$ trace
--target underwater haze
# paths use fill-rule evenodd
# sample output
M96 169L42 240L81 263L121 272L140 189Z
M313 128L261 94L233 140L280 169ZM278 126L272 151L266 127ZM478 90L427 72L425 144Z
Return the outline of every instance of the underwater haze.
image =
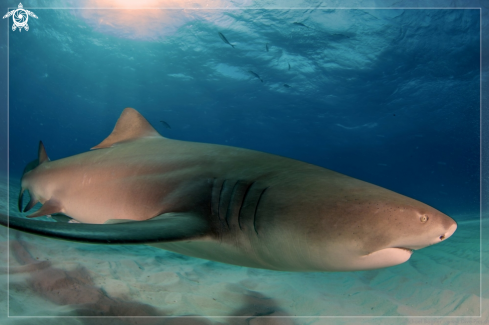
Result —
M173 5L173 9L111 8L102 1L85 1L86 9L31 9L39 19L29 18L29 30L9 32L9 145L10 215L18 215L16 201L24 166L37 157L38 143L42 140L51 161L84 152L108 137L124 107L135 107L165 138L228 145L267 152L315 164L386 188L428 204L458 221L458 231L443 243L416 252L408 263L386 269L346 273L300 273L278 272L234 266L184 256L144 246L102 246L67 243L9 231L16 241L11 247L10 316L73 316L73 325L86 322L78 316L160 316L197 315L209 317L194 324L239 323L240 319L211 318L215 316L477 316L480 312L479 248L480 184L480 13L479 9L330 9L319 6L303 9L226 9L225 2L216 1L210 4L221 9L186 9ZM277 318L281 324L302 324L299 319ZM49 274L56 274L61 282L48 285ZM2 251L7 253L7 238L2 238ZM327 324L320 317L307 324ZM406 317L397 323L411 323Z

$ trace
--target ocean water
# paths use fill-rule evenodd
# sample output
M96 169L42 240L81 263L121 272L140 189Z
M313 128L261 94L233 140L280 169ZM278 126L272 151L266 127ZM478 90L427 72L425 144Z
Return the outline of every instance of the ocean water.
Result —
M2 268L8 304L2 307L10 324L32 324L37 317L54 324L357 324L369 322L391 324L441 323L451 319L439 317L480 316L482 299L480 271L488 268L480 258L480 11L476 9L331 9L320 3L301 8L261 9L247 2L235 9L229 2L211 1L195 10L176 2L166 5L172 9L141 9L124 2L85 1L79 10L74 3L59 2L57 9L24 5L39 18L28 17L29 31L9 31L9 200L0 207L16 217L20 177L26 164L37 157L38 142L42 140L52 161L87 151L108 136L124 107L135 107L165 138L228 145L271 153L315 164L389 189L430 205L457 220L459 230L447 241L415 252L409 261L398 266L370 271L326 273L282 272L240 267L185 256L146 246L110 246L81 244L54 240L2 229L1 248L10 269ZM468 318L474 322L489 321L487 311L482 318ZM192 315L196 318L167 317Z

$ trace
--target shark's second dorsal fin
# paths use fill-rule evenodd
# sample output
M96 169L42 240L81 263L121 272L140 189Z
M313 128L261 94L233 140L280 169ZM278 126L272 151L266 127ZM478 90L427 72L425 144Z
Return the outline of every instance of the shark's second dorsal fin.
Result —
M115 144L128 141L146 137L162 137L139 112L132 108L125 108L118 120L111 134L99 144L91 149L96 149L112 147Z
M50 160L47 154L44 146L42 142L42 141L39 142L38 155L38 161L39 165L46 162L50 161Z

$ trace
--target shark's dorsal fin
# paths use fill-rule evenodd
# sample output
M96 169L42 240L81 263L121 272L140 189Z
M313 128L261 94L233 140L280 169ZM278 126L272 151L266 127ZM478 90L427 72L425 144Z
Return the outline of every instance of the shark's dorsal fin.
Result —
M109 148L118 143L124 142L147 137L162 137L139 112L132 108L125 108L118 120L111 134L99 144L91 149Z
M38 161L39 165L45 162L51 161L50 160L47 154L44 146L42 142L42 141L39 142L38 155Z

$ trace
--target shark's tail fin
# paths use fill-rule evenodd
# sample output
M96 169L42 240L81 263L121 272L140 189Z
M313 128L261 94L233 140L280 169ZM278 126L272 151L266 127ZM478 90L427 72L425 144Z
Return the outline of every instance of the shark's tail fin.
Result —
M29 172L39 166L41 164L51 160L48 157L44 146L41 140L39 143L38 158L28 163L24 169L22 176L21 181L25 174ZM18 199L18 208L22 213L23 199L23 195L26 189L27 188L21 186L21 190ZM25 212L29 210L37 203L37 199L34 199L31 194L31 199L29 203L25 208L23 212Z

